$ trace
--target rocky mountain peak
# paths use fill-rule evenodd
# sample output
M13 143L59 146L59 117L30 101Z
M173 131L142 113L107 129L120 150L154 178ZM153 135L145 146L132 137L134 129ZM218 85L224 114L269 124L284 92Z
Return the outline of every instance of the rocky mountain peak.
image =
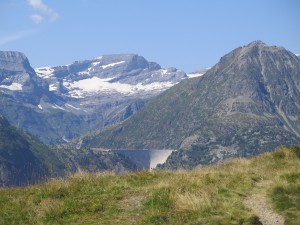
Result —
M27 58L24 54L20 52L10 51L0 51L0 70L11 70L20 72L21 71L27 70L31 68L31 72L33 72L33 71Z
M219 63L214 66L203 79L209 80L213 89L222 96L225 97L237 98L239 96L248 97L255 100L263 101L265 106L270 109L269 104L275 104L276 107L283 106L280 102L287 98L295 98L299 93L300 88L299 83L300 76L299 71L299 61L294 54L281 47L273 46L269 46L261 42L256 41L232 51L220 59ZM211 96L212 92L209 93Z
M39 79L36 75L35 70L31 67L27 57L23 53L10 51L0 51L0 92L10 93L12 91L21 94L21 92L28 92L32 93L37 91L38 87Z
M154 70L158 70L162 67L158 64L153 62L149 62L143 57L136 54L113 54L111 55L104 55L96 58L91 61L92 65L96 68L94 69L100 68L103 70L107 69L111 70L115 70L117 66L123 73L130 72L134 69L135 71L139 69L141 70L145 69Z
M288 62L297 60L297 59L296 55L282 47L278 46L269 46L263 42L261 41L254 41L249 44L244 46L237 49L236 49L240 56L244 57L248 56L249 57L259 57L259 60L265 59L266 60L271 60L276 61L283 60L288 61ZM287 63L288 66L291 63ZM263 63L263 61L260 62Z
M298 61L297 57L292 53L281 47L273 46L269 46L261 41L254 41L247 45L238 48L230 52L221 58L219 63L214 67L213 73L217 72L218 69L223 71L226 67L226 71L239 75L242 73L234 73L238 70L243 70L248 71L247 73L252 70L252 72L257 74L259 70L263 73L263 69L270 66L277 70L282 70L284 66L286 70L290 67L294 68Z
M262 42L264 41L258 40L256 40L244 46L251 48L251 47L260 46L267 46L266 43Z
M0 54L0 60L2 61L4 58L6 62L10 62L19 63L27 60L27 57L23 53L15 51L1 51Z

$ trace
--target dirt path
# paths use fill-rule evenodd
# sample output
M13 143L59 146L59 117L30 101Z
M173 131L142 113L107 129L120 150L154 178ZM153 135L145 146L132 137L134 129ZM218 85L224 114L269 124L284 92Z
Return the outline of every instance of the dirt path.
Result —
M264 225L284 225L284 220L282 216L276 213L268 203L266 197L266 189L262 187L264 187L270 184L269 182L260 182L256 184L254 191L258 193L256 193L252 195L244 201L244 204L254 212L259 218L260 222Z

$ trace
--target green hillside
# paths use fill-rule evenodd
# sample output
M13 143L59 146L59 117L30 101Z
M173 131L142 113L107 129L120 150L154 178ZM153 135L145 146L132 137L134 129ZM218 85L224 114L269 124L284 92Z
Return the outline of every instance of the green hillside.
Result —
M55 177L64 175L65 171L65 166L60 162L58 158L50 148L31 135L11 126L5 118L0 115L0 186L25 185L40 182L50 177Z
M283 216L286 224L300 224L300 147L287 148L282 147L271 153L267 153L257 157L248 159L237 159L214 166L188 171L179 171L173 172L163 171L131 173L124 176L117 176L109 173L99 174L77 174L63 180L52 180L44 184L20 188L6 188L0 190L0 224L148 224L261 224L260 218L244 203L255 194L260 194L265 201L273 207L274 211Z
M15 186L20 186L34 184L44 181L52 177L62 177L68 174L72 174L81 170L93 172L106 170L115 172L121 174L129 170L134 171L137 169L135 164L126 158L118 154L110 152L95 152L89 149L64 148L64 146L50 147L40 141L34 136L10 125L8 121L0 113L0 187Z

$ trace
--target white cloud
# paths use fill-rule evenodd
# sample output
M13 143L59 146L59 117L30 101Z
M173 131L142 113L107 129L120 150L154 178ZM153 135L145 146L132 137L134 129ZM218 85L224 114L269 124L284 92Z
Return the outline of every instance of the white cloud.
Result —
M14 33L6 35L0 35L0 45L3 45L23 38L29 36L34 33L34 30L24 30L22 31L21 31Z
M30 16L30 19L36 24L38 24L42 22L43 18L42 16L37 14L34 14Z
M56 12L54 10L43 3L42 0L27 0L28 4L36 10L41 13L48 16L49 17L51 21L55 21L59 18L59 14Z

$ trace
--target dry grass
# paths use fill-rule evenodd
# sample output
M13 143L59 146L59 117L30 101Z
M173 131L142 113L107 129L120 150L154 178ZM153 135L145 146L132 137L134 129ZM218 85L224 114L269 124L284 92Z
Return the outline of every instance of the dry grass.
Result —
M146 224L258 224L257 219L253 213L243 205L243 200L251 195L257 182L266 181L272 181L266 186L254 189L257 191L267 191L270 203L286 218L287 224L296 224L289 221L300 222L297 188L300 182L300 164L296 153L286 148L281 148L277 151L249 159L237 159L217 165L190 171L179 171L173 172L163 171L131 173L121 177L110 173L98 173L94 174L80 173L71 176L67 179L57 180L52 180L44 184L23 188L12 188L0 190L0 224ZM288 199L292 204L282 204Z

